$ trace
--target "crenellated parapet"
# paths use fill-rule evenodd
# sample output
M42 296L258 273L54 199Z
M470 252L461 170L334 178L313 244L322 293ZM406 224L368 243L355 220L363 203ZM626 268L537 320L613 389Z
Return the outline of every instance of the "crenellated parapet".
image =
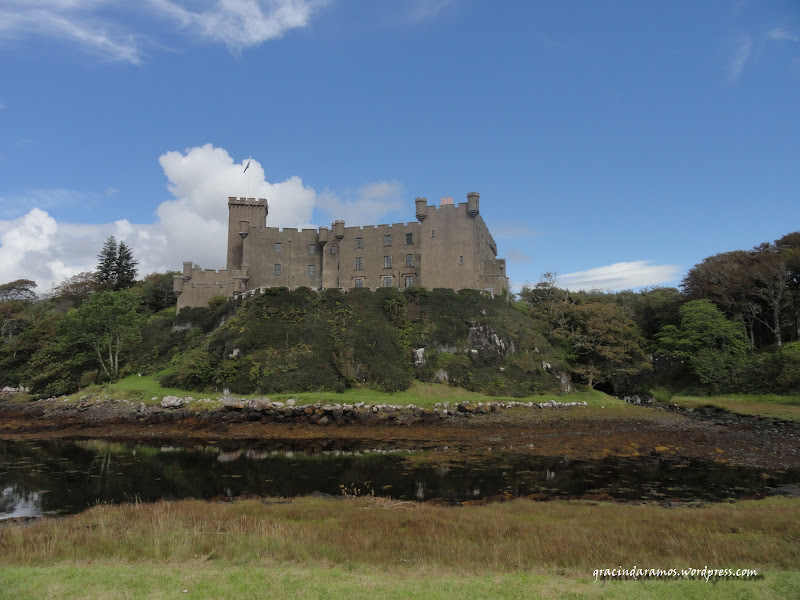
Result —
M246 264L243 269L233 271L195 268L190 261L184 261L181 275L175 275L173 279L173 291L178 297L177 311L185 307L200 306L207 306L210 299L215 296L232 297L246 291L249 278L249 269Z

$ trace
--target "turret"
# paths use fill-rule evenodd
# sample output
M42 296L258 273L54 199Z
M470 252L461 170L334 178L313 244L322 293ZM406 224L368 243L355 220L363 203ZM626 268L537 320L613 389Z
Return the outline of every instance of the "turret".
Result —
M421 222L423 222L427 216L427 199L424 197L417 197L415 200L416 214L416 218Z
M467 213L471 218L475 218L479 213L479 200L480 194L476 192L471 192L467 194Z
M333 224L333 233L337 240L341 240L344 236L344 231L345 221L341 220L336 220Z

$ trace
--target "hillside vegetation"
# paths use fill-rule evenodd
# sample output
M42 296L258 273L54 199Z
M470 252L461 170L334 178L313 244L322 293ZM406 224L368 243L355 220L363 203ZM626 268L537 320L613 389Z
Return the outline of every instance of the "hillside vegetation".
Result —
M196 309L181 311L176 326L210 326L215 321L224 321L224 325L197 339L190 349L180 350L160 377L162 384L190 389L226 388L237 394L324 390L342 391L347 387L370 385L389 392L407 389L415 378L422 381L445 381L457 386L494 395L519 396L558 390L560 361L533 321L502 301L471 290L460 291L411 289L404 292L395 289L316 292L305 288L293 290L274 288L240 302L216 306L216 310Z
M547 274L512 298L492 298L477 291L437 289L322 290L274 288L243 299L212 298L209 308L189 308L176 315L171 273L154 273L137 282L129 247L110 238L100 253L97 272L79 274L59 284L42 299L34 293L35 282L26 279L0 284L0 386L25 386L37 397L69 394L87 385L117 380L131 374L155 376L165 388L243 394L341 391L362 387L388 392L407 390L413 381L445 383L488 395L517 397L567 391L573 382L616 395L652 393L659 398L730 394L798 394L800 390L800 231L746 251L738 250L708 257L690 270L678 289L656 287L634 292L574 292L558 287L556 274Z

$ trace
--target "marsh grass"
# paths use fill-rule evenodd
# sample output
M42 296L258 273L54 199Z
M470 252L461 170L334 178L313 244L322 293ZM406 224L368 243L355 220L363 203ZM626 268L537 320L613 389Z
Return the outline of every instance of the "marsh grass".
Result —
M427 598L602 598L607 599L660 598L792 598L800 591L800 526L796 517L800 500L782 498L669 509L648 505L554 501L541 503L524 500L480 506L446 507L376 498L319 499L301 498L288 500L245 500L229 503L189 501L95 507L72 517L0 526L0 597L22 599L47 597L116 599L258 598L265 597L374 599ZM594 583L593 570L618 566L656 568L756 568L765 575L758 580L684 581L614 581Z
M796 517L800 500L779 498L667 510L657 506L557 501L541 503L524 500L480 506L446 507L376 498L352 498L337 500L302 498L289 501L251 500L214 504L198 501L165 502L111 506L99 505L72 517L44 520L26 525L7 524L0 527L0 565L39 565L79 561L164 561L221 560L239 563L282 563L380 569L408 568L463 573L492 574L555 568L575 574L610 565L752 567L796 570L800 565L800 524Z
M676 395L671 397L669 401L683 408L698 408L709 405L724 409L738 414L751 415L800 422L800 396L767 394L761 395L735 394L730 394L722 396L694 396Z

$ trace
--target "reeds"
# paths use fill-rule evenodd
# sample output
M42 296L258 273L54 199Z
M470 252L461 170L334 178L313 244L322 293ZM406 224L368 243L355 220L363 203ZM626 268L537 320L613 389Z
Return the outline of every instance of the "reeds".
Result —
M292 563L301 565L426 570L487 574L557 568L584 574L598 568L636 565L649 568L713 567L718 568L743 567L795 570L800 566L800 521L796 518L800 500L780 498L668 509L653 505L553 501L537 502L523 500L479 506L447 507L394 501L382 498L349 498L337 500L302 498L289 501L270 499L215 503L190 501L94 507L76 516L24 524L0 525L0 565L40 565L71 561L115 562L221 560L252 564Z

